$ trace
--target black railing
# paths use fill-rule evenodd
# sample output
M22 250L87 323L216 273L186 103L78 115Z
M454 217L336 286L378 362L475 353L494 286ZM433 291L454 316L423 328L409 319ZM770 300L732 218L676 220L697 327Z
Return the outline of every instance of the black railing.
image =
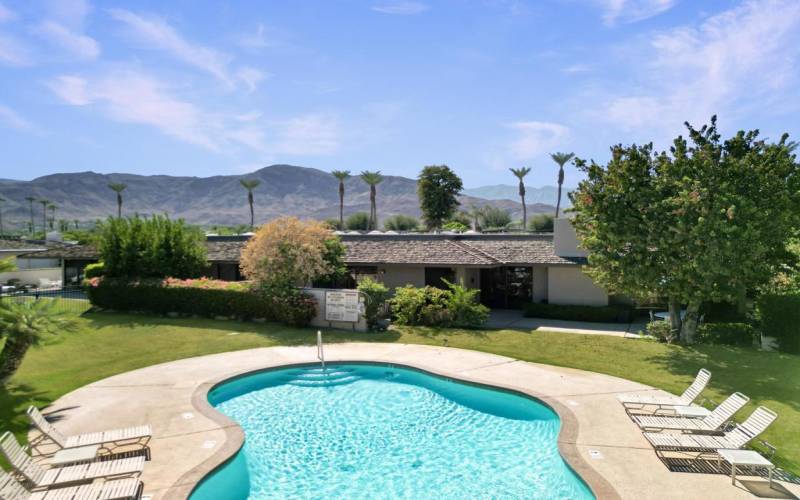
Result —
M56 301L56 310L80 314L86 311L91 307L90 303L83 287L79 286L70 286L72 287L52 288L34 288L26 289L6 290L0 293L0 302L12 301L16 303L24 303L33 301L46 300Z

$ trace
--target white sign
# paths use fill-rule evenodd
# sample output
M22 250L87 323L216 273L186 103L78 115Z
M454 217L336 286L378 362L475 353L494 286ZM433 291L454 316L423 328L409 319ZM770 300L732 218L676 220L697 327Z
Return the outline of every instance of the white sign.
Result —
M359 293L356 291L326 291L325 297L326 297L325 317L326 321L358 322L359 318Z

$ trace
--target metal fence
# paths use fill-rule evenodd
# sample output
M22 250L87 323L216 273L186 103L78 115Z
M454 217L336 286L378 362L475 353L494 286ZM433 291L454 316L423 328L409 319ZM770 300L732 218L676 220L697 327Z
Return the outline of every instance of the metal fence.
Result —
M48 289L36 289L5 291L0 294L0 303L11 301L15 303L23 303L42 300L55 301L57 310L77 314L81 314L87 311L91 306L84 289L80 286L69 287Z

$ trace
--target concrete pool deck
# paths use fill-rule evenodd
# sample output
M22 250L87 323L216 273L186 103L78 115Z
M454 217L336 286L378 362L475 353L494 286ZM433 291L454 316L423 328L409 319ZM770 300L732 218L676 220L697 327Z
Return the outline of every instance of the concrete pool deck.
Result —
M738 482L733 486L728 475L669 472L615 398L617 393L655 390L647 386L619 378L578 370L526 362L487 353L452 348L407 344L346 343L325 345L326 361L371 361L402 364L457 379L512 389L538 397L557 411L562 419L559 447L563 456L594 490L598 498L666 499L750 498L754 496ZM154 499L186 498L198 481L240 448L244 434L236 424L211 408L205 400L206 392L215 384L233 376L266 368L317 361L315 345L252 349L185 359L152 366L103 379L63 396L44 411L62 432L70 434L147 423L152 424L154 436L151 442L152 460L146 463L143 475L144 493ZM800 493L800 486L781 482L784 488L796 495ZM767 479L742 476L758 486ZM793 498L785 495L772 498Z

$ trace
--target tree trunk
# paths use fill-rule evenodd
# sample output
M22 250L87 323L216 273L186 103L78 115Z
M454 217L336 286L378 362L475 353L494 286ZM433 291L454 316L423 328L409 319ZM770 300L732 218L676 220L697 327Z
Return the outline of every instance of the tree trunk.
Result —
M377 221L376 198L376 191L375 186L370 186L370 195L371 209L369 225L368 230L373 230L377 229Z
M681 308L680 301L674 298L670 298L668 306L669 310L669 318L671 330L671 334L668 342L670 343L679 337L682 327Z
M699 321L699 315L700 303L696 301L690 301L687 307L685 318L682 322L681 337L682 342L688 345L694 343L696 333Z
M12 336L7 338L6 342L2 351L0 351L0 385L5 385L20 366L27 351L31 344L24 340L17 340Z
M117 193L118 214L118 218L121 218L121 212L122 202L122 198L120 193Z
M560 207L562 190L563 178L563 168L559 173L559 178L557 194L557 202L555 214L555 215L556 220L559 216Z
M737 288L737 312L742 316L746 315L747 311L747 291L745 286L739 285Z
M344 230L343 212L344 192L344 186L343 182L340 182L339 189L340 206L339 209L339 220L340 230Z
M30 231L32 235L35 231L34 212L33 206L33 202L31 200L30 205L30 224L31 226Z
M523 194L521 197L523 212L523 222L522 227L523 231L527 229L527 210L525 201L525 197Z

